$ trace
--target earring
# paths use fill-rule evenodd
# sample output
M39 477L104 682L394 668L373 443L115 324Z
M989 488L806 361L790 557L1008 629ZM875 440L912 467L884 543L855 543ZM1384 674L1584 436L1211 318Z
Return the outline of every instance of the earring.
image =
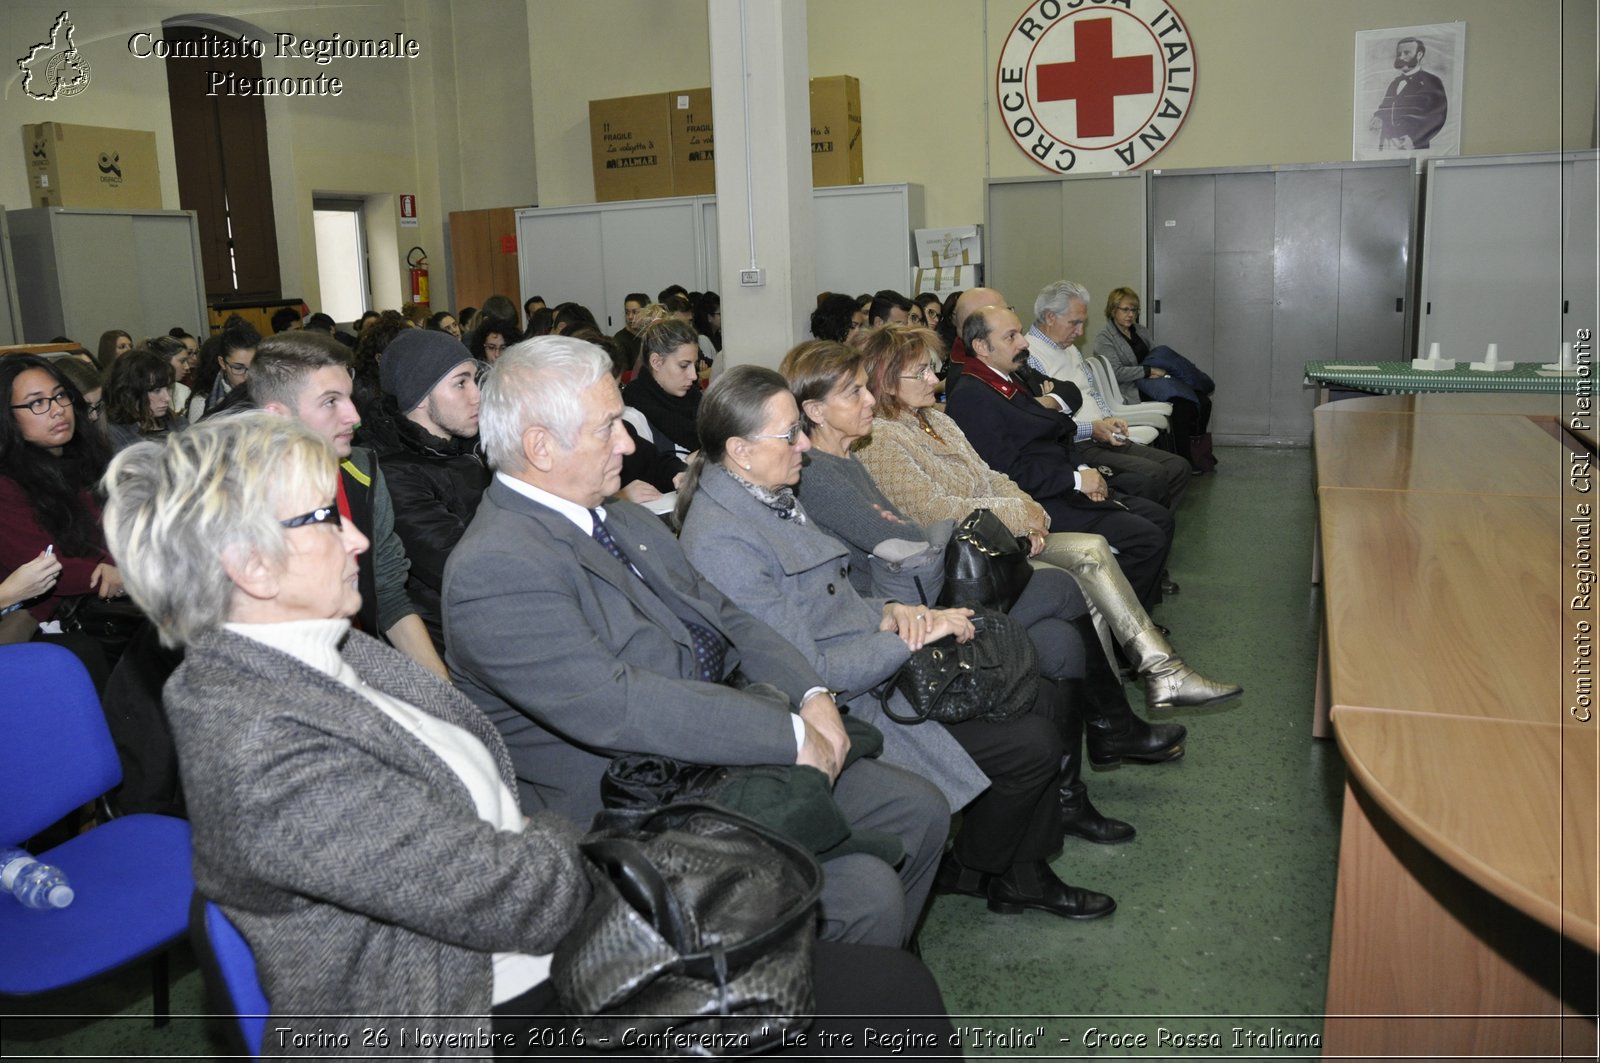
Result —
M742 466L745 471L751 471L751 465L747 463Z

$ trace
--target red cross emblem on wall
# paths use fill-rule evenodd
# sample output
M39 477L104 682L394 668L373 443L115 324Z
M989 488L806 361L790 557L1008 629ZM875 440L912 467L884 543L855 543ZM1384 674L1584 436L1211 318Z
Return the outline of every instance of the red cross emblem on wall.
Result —
M1111 18L1077 19L1072 26L1075 52L1073 61L1042 64L1036 68L1036 98L1039 102L1076 101L1076 129L1080 137L1105 137L1115 133L1114 107L1117 96L1151 93L1154 87L1154 57L1150 55L1116 57L1113 53L1113 24Z
M1176 6L1179 0L1030 0L1003 42L996 67L994 97L1005 131L1023 152L1044 169L1061 174L1138 168L1163 149L1178 132L1195 97L1196 67L1194 44Z

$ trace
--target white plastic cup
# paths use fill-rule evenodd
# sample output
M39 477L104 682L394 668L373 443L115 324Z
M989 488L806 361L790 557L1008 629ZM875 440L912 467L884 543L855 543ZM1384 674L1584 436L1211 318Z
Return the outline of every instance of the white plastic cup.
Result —
M1490 342L1487 346L1484 360L1486 364L1491 365L1498 364L1498 344Z
M1561 353L1559 365L1561 369L1565 370L1575 368L1573 353L1573 343L1564 341L1561 345Z
M1430 343L1428 354L1428 361L1438 361L1440 358L1440 343L1436 341Z

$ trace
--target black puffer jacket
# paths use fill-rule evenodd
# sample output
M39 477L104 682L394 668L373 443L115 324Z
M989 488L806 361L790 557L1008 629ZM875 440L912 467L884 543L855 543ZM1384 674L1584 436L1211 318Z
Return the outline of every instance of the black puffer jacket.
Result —
M395 509L395 527L411 563L407 589L441 656L444 652L440 595L446 560L471 521L492 476L479 449L477 437L441 439L408 420L398 417L393 423L398 446L380 456L380 463Z

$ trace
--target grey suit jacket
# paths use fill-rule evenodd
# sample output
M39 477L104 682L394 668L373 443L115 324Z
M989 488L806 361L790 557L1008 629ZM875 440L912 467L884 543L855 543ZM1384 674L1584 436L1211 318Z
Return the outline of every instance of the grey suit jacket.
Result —
M511 752L525 808L549 807L585 824L600 808L599 781L611 757L622 752L653 752L700 764L794 764L798 752L789 709L768 698L700 680L691 638L680 617L689 616L728 640L727 671L739 667L750 680L771 684L799 705L808 689L827 685L797 651L767 626L734 605L694 570L666 526L647 510L624 501L607 505L607 528L644 580L559 513L515 491L496 478L446 566L443 597L446 656L454 681L499 728Z
M749 610L800 649L849 708L851 714L874 724L884 733L885 747L881 759L926 777L943 792L952 809L960 809L989 785L989 779L940 724L899 725L885 715L871 689L893 676L910 654L899 635L878 630L884 601L861 598L849 580L849 550L813 523L803 526L779 517L718 466L707 464L682 531L681 543L691 562L737 604ZM897 711L909 712L909 705L896 693Z
M277 1015L354 1015L348 1022L288 1021L298 1033L320 1028L350 1033L349 1056L384 1051L363 1043L358 1033L373 1015L482 1015L491 1008L493 951L550 952L578 917L590 891L573 845L575 828L552 817L539 817L520 834L503 833L479 817L467 788L436 754L366 699L285 653L231 632L216 632L195 641L165 688L165 703L176 744L193 827L196 886L224 909L253 947L265 994ZM495 729L463 697L400 653L359 632L350 633L342 653L368 685L466 730L488 746L507 785L512 781L510 761ZM433 1028L471 1033L482 1023L446 1017ZM293 1050L278 1043L268 1024L267 1054Z

